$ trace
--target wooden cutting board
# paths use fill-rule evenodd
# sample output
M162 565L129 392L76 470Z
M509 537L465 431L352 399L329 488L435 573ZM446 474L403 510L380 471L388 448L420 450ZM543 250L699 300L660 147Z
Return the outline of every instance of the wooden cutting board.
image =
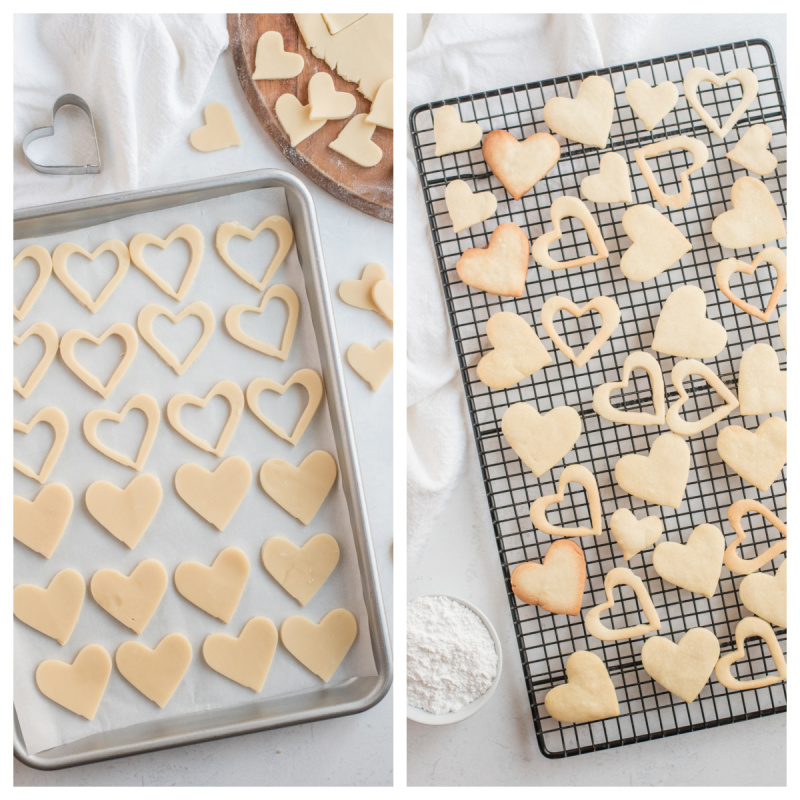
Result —
M393 216L393 131L376 127L373 140L384 152L381 160L375 167L361 167L328 147L341 131L349 120L330 120L323 126L293 149L275 114L275 104L279 96L287 92L296 95L302 104L308 104L307 84L313 74L322 70L331 74L337 91L347 91L356 97L356 114L369 112L371 103L357 91L356 84L344 80L308 49L291 14L229 14L227 18L231 49L239 80L247 99L259 122L287 159L304 175L338 199L368 214L391 223ZM303 72L295 78L283 80L253 80L257 42L261 35L268 30L277 30L283 35L285 51L300 53L306 62Z

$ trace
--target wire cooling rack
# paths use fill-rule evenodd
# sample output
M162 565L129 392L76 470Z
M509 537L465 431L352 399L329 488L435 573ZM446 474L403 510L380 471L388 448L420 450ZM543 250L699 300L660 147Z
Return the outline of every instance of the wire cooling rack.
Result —
M592 410L592 387L619 378L627 353L649 347L661 307L672 290L686 283L701 286L708 301L707 316L725 325L729 344L717 358L705 360L734 391L741 353L754 342L770 342L784 367L786 355L777 331L777 312L765 323L741 311L716 289L714 265L735 253L723 251L710 234L711 221L728 208L732 182L748 173L724 155L751 124L766 123L773 132L770 148L779 161L777 170L763 179L785 216L786 114L774 57L767 41L751 40L431 103L414 109L410 116L412 139L505 581L539 746L547 757L564 757L778 713L786 710L785 684L731 693L712 677L697 700L688 705L654 682L641 668L642 637L605 643L587 635L581 618L554 614L521 603L511 591L510 574L518 563L542 559L553 538L534 529L528 514L531 501L556 492L558 476L567 463L581 463L593 470L600 490L604 520L602 535L578 539L586 557L588 577L582 612L605 600L603 577L613 566L627 566L643 579L663 622L659 634L676 640L692 626L712 628L725 652L734 647L734 625L749 612L740 604L738 590L742 578L723 567L718 591L710 600L662 581L652 568L652 547L625 562L606 525L616 507L662 517L665 540L684 542L699 523L715 523L733 541L726 510L737 498L755 498L785 519L785 470L767 492L760 492L726 467L716 451L716 435L728 423L754 429L766 418L734 414L689 439L693 465L680 509L652 506L621 491L613 477L614 464L624 453L646 453L665 426L614 425ZM612 150L624 156L631 168L634 202L656 206L692 241L693 249L676 265L644 284L626 281L617 266L629 243L620 222L627 205L589 204L609 249L609 258L583 268L551 272L535 265L529 270L526 297L498 298L462 284L454 267L464 249L485 246L498 223L514 221L533 239L550 226L550 203L561 194L578 196L581 179L597 171L601 154ZM593 73L610 80L615 92L615 115L608 146L601 150L568 141L555 168L519 201L512 200L485 164L480 148L441 157L434 156L433 111L444 104L456 106L463 121L477 121L485 131L504 128L520 139L547 128L541 112L547 100L557 95L574 97L582 80ZM751 68L758 80L759 94L724 142L710 132L681 94L675 109L650 133L643 128L625 99L625 87L636 76L653 85L669 79L681 90L684 74L700 65L720 75L738 67ZM511 403L532 402L541 413L568 404L581 414L584 432L563 462L538 479L521 463L500 433L500 420ZM622 312L621 326L584 368L578 368L555 348L538 323L543 300L559 293L580 305L600 294L615 298ZM476 379L475 367L482 353L492 348L484 334L487 318L502 310L515 312L535 327L552 358L552 364L507 390L491 390ZM566 658L579 648L598 653L609 669L620 703L620 717L578 725L562 724L548 716L542 700L549 689L564 682ZM691 178L692 200L680 211L657 206L635 163L632 150L679 133L699 138L709 147L709 163ZM495 217L455 235L444 202L445 186L456 177L465 180L473 191L492 190L498 201ZM702 83L698 96L714 118L724 120L738 103L742 88L734 82L718 87ZM547 513L557 525L589 524L585 495L579 488ZM689 163L684 151L673 151L649 162L666 193L678 191L678 172ZM744 680L775 669L765 646L752 639L733 674ZM748 558L781 536L760 515L749 514L743 523L750 533L741 553ZM627 587L615 590L616 604L608 613L608 624L615 628L643 621L638 602ZM565 219L563 237L550 251L562 261L589 252L590 245L580 223L573 229ZM595 314L556 321L567 344L578 349L589 340L598 322ZM687 387L693 394L684 411L687 420L702 415L719 402L702 378ZM649 379L637 370L620 403L630 409L646 408L651 401ZM759 273L733 288L752 303L764 305L772 290L771 277ZM668 403L678 397L668 378L675 359L655 353L664 372ZM761 248L734 254L748 262ZM774 573L779 563L771 562L763 570ZM786 631L777 634L785 653Z

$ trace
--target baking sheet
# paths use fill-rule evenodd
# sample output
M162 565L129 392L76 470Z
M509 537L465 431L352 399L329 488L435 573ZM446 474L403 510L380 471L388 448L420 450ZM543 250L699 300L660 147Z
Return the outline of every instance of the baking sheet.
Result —
M263 691L257 695L214 672L204 662L199 650L206 634L223 631L235 636L253 615L269 616L278 626L286 616L299 613L317 622L333 607L346 607L358 617L359 636L328 686L342 684L357 676L376 676L361 581L347 507L340 479L309 527L301 524L276 505L257 484L258 469L267 458L280 457L295 465L316 448L337 454L325 400L296 448L276 437L246 409L224 457L240 455L250 463L254 481L227 529L220 533L182 502L173 491L173 476L180 463L194 462L212 470L220 459L195 447L173 430L163 415L167 400L179 391L203 397L218 380L231 379L244 389L254 377L265 376L283 382L301 366L321 370L302 272L294 246L270 284L286 283L299 295L301 307L295 340L286 363L258 353L234 341L223 328L224 312L235 303L257 305L263 293L245 284L221 261L213 245L217 225L232 220L252 228L269 213L289 216L283 189L262 189L122 219L71 233L15 242L15 254L34 241L52 250L60 241L72 241L90 250L109 237L128 242L133 235L144 231L163 237L185 221L199 227L205 236L205 253L194 284L182 302L172 300L132 265L116 292L95 315L88 313L53 276L26 319L14 322L17 336L38 320L52 323L60 335L76 327L97 335L114 322L125 321L134 326L138 311L151 302L175 311L200 298L215 312L216 328L199 361L179 378L142 340L132 366L107 401L83 385L58 358L27 401L15 395L15 418L26 422L45 405L58 405L71 423L66 446L48 481L63 482L72 490L76 506L63 538L49 561L15 542L15 582L46 586L57 571L71 566L88 580L98 568L110 567L127 574L144 558L159 558L171 579L166 593L144 633L138 637L103 611L87 594L77 627L65 647L15 620L15 705L27 751L30 755L102 731L115 730L144 721L173 719L195 711L241 706L257 699L313 692L324 685L279 645ZM163 413L155 443L143 471L156 474L165 495L154 522L132 552L106 532L86 511L82 498L90 482L102 478L124 487L137 473L100 455L82 438L81 423L88 410L100 407L117 411L138 391L154 395ZM112 656L120 643L133 638L153 648L169 632L182 631L192 643L195 658L167 708L160 710L113 670L95 721L89 722L51 702L37 691L33 677L37 663L48 657L70 662L86 643L102 643ZM260 546L271 535L285 535L298 545L322 530L336 536L341 550L340 562L326 584L303 610L266 572L260 561ZM204 613L176 593L171 577L177 564L188 559L210 564L220 550L232 544L244 550L250 561L250 578L236 613L228 626ZM267 234L250 243L243 239L231 241L231 255L259 277L276 244ZM210 438L222 423L226 403L215 399L204 413L185 409L181 416L184 425ZM260 338L274 341L286 316L281 304L269 304L269 319L243 317L242 328ZM288 428L305 400L300 389L262 407ZM29 437L14 436L20 457L37 466L50 442L38 427ZM166 258L186 264L177 242L159 258L157 248L147 248L148 259L176 286L179 269L167 267ZM117 440L101 425L100 438L119 449L130 448L143 427L126 417ZM23 377L33 363L32 338L15 353L15 373ZM15 271L15 302L33 281L33 265L22 263ZM15 472L15 493L32 500L39 484ZM77 353L100 372L111 367L107 358L89 358L89 345ZM188 347L193 334L183 323L175 331L178 351ZM86 279L77 257L69 265L80 281ZM166 339L172 326L162 319L155 331ZM98 258L98 271L110 274L111 258L104 267Z

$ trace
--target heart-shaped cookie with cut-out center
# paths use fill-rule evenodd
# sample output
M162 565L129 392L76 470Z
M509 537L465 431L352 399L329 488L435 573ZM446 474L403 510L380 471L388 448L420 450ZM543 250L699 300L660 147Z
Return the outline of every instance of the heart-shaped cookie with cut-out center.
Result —
M680 135L657 141L638 149L634 150L634 157L655 201L667 207L680 209L687 205L691 198L691 186L689 178L693 173L701 169L707 163L709 154L707 146L701 140L691 137ZM677 193L667 194L659 185L652 168L648 162L648 158L654 158L677 150L684 150L692 155L692 163L677 174L681 189ZM670 156L670 164L675 159Z
M281 126L289 139L290 146L294 148L328 122L324 119L310 120L311 104L303 105L294 94L286 93L279 97L275 105L275 114Z
M433 131L436 157L472 149L480 144L483 137L483 132L478 122L462 122L458 111L455 107L445 105L435 110L433 114Z
M32 259L37 266L38 272L37 277L19 307L14 306L14 315L17 320L22 320L26 316L44 288L52 272L52 258L50 252L40 245L33 244L26 247L15 256L13 265L14 269L26 259Z
M596 354L618 326L621 318L619 306L612 298L601 296L593 297L580 308L566 297L555 296L547 299L543 305L540 314L541 323L550 338L560 351L579 367L585 366L592 357ZM557 313L566 312L578 318L591 311L599 312L602 324L593 337L577 355L555 329L554 320Z
M203 110L204 124L190 133L189 140L192 147L201 152L214 152L234 146L240 146L242 141L230 111L222 102L211 102Z
M623 364L621 381L600 384L593 393L593 407L596 413L610 421L632 425L664 425L666 412L664 380L659 363L654 357L644 351L635 351L627 355ZM641 369L647 374L650 382L650 393L654 409L652 413L644 411L633 411L615 407L611 403L610 397L612 392L628 388L632 371Z
M726 688L733 691L740 691L765 687L786 680L787 676L787 670L786 661L774 631L768 622L757 617L744 617L737 625L735 631L736 649L722 656L718 661L715 667L715 673L718 681ZM758 678L747 680L740 680L734 677L731 669L733 664L746 657L745 644L747 638L756 637L762 639L767 645L777 671Z
M614 152L604 153L600 159L598 172L587 176L581 181L580 188L581 194L588 200L595 203L629 203L633 200L628 163L622 156Z
M45 660L38 665L35 674L36 685L42 693L51 700L72 712L89 720L93 720L101 701L111 673L112 663L108 653L101 645L91 644L81 649L71 664L55 660Z
M336 538L326 533L321 533L312 537L299 547L283 536L273 536L264 543L261 552L262 562L265 568L284 590L297 600L301 606L305 606L323 585L338 564L340 552Z
M674 433L688 437L700 432L715 424L729 415L739 406L739 402L734 394L710 367L697 360L691 359L677 362L671 372L671 381L678 394L678 399L670 405L665 417L666 424ZM684 381L691 375L696 375L702 378L724 403L711 411L689 422L679 413L690 397L684 386Z
M389 340L384 340L373 349L362 343L358 342L351 345L346 352L347 361L353 369L369 386L372 391L377 391L388 376L393 366L393 342Z
M529 240L523 230L514 223L502 223L492 232L488 245L484 248L470 248L463 253L455 265L457 273L461 281L468 285L491 294L500 296L519 297L524 294L529 262Z
M681 505L687 482L691 461L691 450L683 438L673 433L663 433L655 439L648 455L628 454L620 458L615 464L615 475L617 482L622 490L649 503L677 508Z
M604 581L604 589L607 600L591 608L584 616L584 623L588 633L603 641L615 641L642 636L650 632L660 630L661 624L660 617L642 580L627 567L615 567L606 574ZM614 607L613 588L624 584L632 589L648 622L620 628L610 628L599 619L603 612Z
M556 686L547 692L544 698L544 703L548 713L552 718L566 724L579 724L619 716L619 706L614 685L604 663L596 654L580 650L570 654L566 664L566 683Z
M80 246L69 242L63 242L56 247L52 256L52 266L53 272L59 280L75 298L93 314L105 303L124 277L129 267L131 258L128 246L120 240L112 239L102 243L90 253ZM93 262L98 256L108 251L117 259L117 266L113 274L95 298L69 274L67 263L70 256L77 254Z
M367 114L363 113L354 116L346 125L335 139L330 143L329 147L360 166L365 167L373 167L379 163L383 155L383 151L372 139L376 125L367 121Z
M632 244L621 256L619 267L625 277L633 282L644 282L656 277L675 264L692 249L691 243L670 220L651 206L635 205L628 208L622 216L622 225L625 233L631 240Z
M308 669L326 682L330 680L354 642L358 632L358 625L355 617L348 609L338 608L331 611L317 624L303 617L297 615L286 618L280 626L280 640L289 653Z
M119 672L131 685L161 708L166 706L183 678L192 660L192 648L187 638L178 632L164 636L155 648L151 649L138 642L132 641L123 642L116 651L115 660Z
M653 545L661 536L663 532L663 523L659 517L652 515L639 519L629 509L619 508L612 515L609 521L609 528L614 538L621 549L625 561L629 561L636 555Z
M252 349L265 355L285 361L288 357L295 334L299 314L300 304L297 294L287 285L277 284L267 290L258 306L251 306L244 304L238 304L229 308L224 319L226 329L233 339ZM253 337L245 333L241 327L241 316L246 313L262 314L272 299L281 300L287 309L287 318L281 337L279 346Z
M787 371L781 371L777 352L767 343L757 343L746 349L742 356L739 367L738 387L740 412L743 416L750 415L763 415L787 410Z
M22 622L63 645L67 643L79 618L85 595L85 583L82 575L73 569L63 569L54 576L46 588L28 584L22 584L15 587L13 595L13 615Z
M458 233L488 219L494 215L497 207L497 199L491 191L473 192L465 181L457 179L448 183L445 192L445 203L453 225L453 233Z
M46 558L51 557L61 539L71 515L74 504L72 493L64 484L51 483L44 486L32 501L14 494L13 511L13 538Z
M162 497L162 489L158 478L151 474L140 474L133 478L123 490L108 481L101 480L93 482L87 489L84 500L88 511L106 530L130 549L136 546L152 521L160 505Z
M238 637L220 633L210 634L203 642L202 650L204 658L209 667L225 677L255 692L260 692L268 675L278 645L278 632L273 622L265 617L252 617L243 627Z
M775 310L787 284L787 263L786 254L777 247L772 246L764 249L754 258L750 264L734 258L726 259L717 263L715 274L717 284L724 295L736 306L752 316L765 322L769 320ZM759 308L746 301L734 293L730 286L730 279L734 273L739 273L752 276L761 264L769 264L775 269L775 278L774 287L765 308Z
M166 590L168 582L167 571L157 559L146 559L138 564L128 576L115 570L106 568L95 571L90 583L90 591L95 602L105 611L121 623L138 634L142 633L157 609Z
M324 72L316 72L310 79L308 85L308 99L311 107L309 116L310 120L338 120L348 118L356 109L356 99L354 95L345 91L336 91L331 74Z
M483 139L482 150L484 159L492 172L515 200L519 200L555 166L559 159L561 150L559 143L552 134L545 132L535 133L520 141L507 130L492 130Z
M298 76L304 70L305 60L301 54L285 51L282 33L273 30L264 32L260 37L257 43L255 57L255 66L252 78L256 80L276 80L292 78Z
M228 623L235 612L245 588L249 574L249 561L243 551L235 547L227 547L219 553L210 567L197 562L189 561L180 563L174 573L175 587L183 597L209 615Z
M742 581L740 585L740 598L743 605L755 615L780 628L785 628L787 624L787 560L783 560L774 576L759 572L748 575Z
M636 115L642 122L647 130L651 130L658 125L675 106L679 98L678 88L670 81L664 81L653 88L640 78L635 78L626 85L625 94L629 104Z
M781 211L766 185L761 181L750 176L743 176L734 182L730 195L731 209L722 213L713 220L711 228L712 237L724 248L734 249L744 249L763 245L786 237L786 230Z
M653 568L662 579L677 586L710 598L715 594L719 581L725 547L725 539L719 528L714 525L704 523L695 527L685 544L672 541L663 542L657 545L653 553Z
M168 309L157 304L149 304L142 309L137 318L137 327L142 338L175 373L180 376L195 362L208 342L215 328L215 317L213 312L207 304L201 301L195 301L185 307L175 315ZM197 318L203 327L200 337L182 361L157 337L153 329L153 321L160 316L164 316L176 325L191 316Z
M755 75L751 70L744 68L738 68L731 71L722 76L717 75L707 68L695 67L688 72L683 81L683 89L686 99L710 130L717 135L720 139L724 139L755 98L758 92L758 81ZM701 82L709 82L717 87L721 87L734 80L742 85L742 98L730 114L722 126L714 119L704 107L698 95L698 87Z
M515 567L511 575L511 585L513 593L524 603L538 606L552 613L579 616L586 582L586 564L582 549L571 539L558 539L549 546L542 562L526 562Z
M749 127L733 148L725 154L727 158L751 172L765 176L775 171L779 160L769 151L769 143L772 137L772 130L765 124L759 123Z
M40 423L48 424L53 429L53 442L38 471L32 468L14 457L13 467L18 471L42 484L46 481L55 465L64 447L68 433L69 427L66 415L58 407L50 406L42 409L34 415L28 423L24 423L14 420L14 431L27 435Z
M614 90L611 84L606 78L596 75L592 75L583 80L579 87L576 98L555 97L548 100L545 104L543 112L545 122L552 131L572 140L589 146L606 147L613 119L615 103Z
M58 352L59 342L58 334L53 326L45 322L39 322L32 325L19 336L14 336L14 345L18 346L23 344L29 337L34 336L40 339L43 343L44 347L42 356L23 384L15 375L12 383L14 390L24 398L28 398L41 380Z
M608 250L600 230L587 206L577 197L564 195L556 198L550 207L552 229L544 233L534 240L532 247L532 255L535 261L552 271L580 267L590 264L608 257ZM595 252L590 254L563 261L557 261L550 256L549 251L551 245L560 240L564 234L561 227L561 221L567 217L577 218L583 225Z
M204 238L202 232L192 224L182 224L177 227L164 239L148 233L135 234L129 244L132 263L157 286L165 293L176 300L182 300L189 290L197 274L204 252ZM154 246L164 250L178 239L185 241L190 251L190 259L177 288L174 288L147 263L144 257L144 251L147 246Z
M541 496L532 503L530 509L530 517L533 524L540 530L552 536L565 536L570 537L577 536L600 535L602 528L602 511L599 492L596 480L592 472L580 464L569 464L560 474L558 480L558 492L553 495ZM570 527L555 526L549 522L546 517L547 508L552 505L561 503L564 499L566 487L571 482L580 484L586 492L588 509L590 514L591 527L580 526Z
M719 354L727 344L727 332L722 323L706 318L706 296L702 289L695 285L683 285L671 292L664 304L657 321L651 346L653 350L676 357L700 359L711 358Z
M763 491L767 491L780 474L786 462L787 454L786 421L779 417L770 417L761 423L754 432L737 425L729 425L717 435L717 448L720 458L735 472L746 481Z
M747 575L751 574L785 551L787 531L786 525L776 514L761 503L751 499L742 499L734 502L728 509L727 517L736 535L735 539L727 548L724 555L724 563L732 573ZM745 559L740 555L739 550L741 544L747 537L742 524L742 518L751 513L757 513L773 526L783 538L771 544L754 557Z
M186 504L220 531L224 530L246 495L252 480L252 472L247 460L237 456L232 456L221 462L212 472L196 464L182 464L175 473L175 490Z

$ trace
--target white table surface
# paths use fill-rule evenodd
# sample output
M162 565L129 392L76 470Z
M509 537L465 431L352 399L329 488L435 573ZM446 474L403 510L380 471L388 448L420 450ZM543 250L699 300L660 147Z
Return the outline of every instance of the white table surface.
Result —
M390 785L392 781L392 690L376 707L357 715L52 772L35 771L14 760L15 786L151 786L296 785ZM244 145L205 155L200 168L188 142L188 134L203 123L201 112L175 139L174 147L145 178L140 189L270 167L298 174L260 127L241 90L229 49L220 56L202 105L216 100L225 103L232 113ZM387 618L392 620L392 382L391 375L376 394L345 364L346 382ZM350 208L302 177L315 201L331 292L345 279L359 277L364 265L377 260L392 275L392 226ZM349 345L359 340L373 347L381 340L393 338L391 327L374 313L351 308L335 297L333 304L342 356Z

